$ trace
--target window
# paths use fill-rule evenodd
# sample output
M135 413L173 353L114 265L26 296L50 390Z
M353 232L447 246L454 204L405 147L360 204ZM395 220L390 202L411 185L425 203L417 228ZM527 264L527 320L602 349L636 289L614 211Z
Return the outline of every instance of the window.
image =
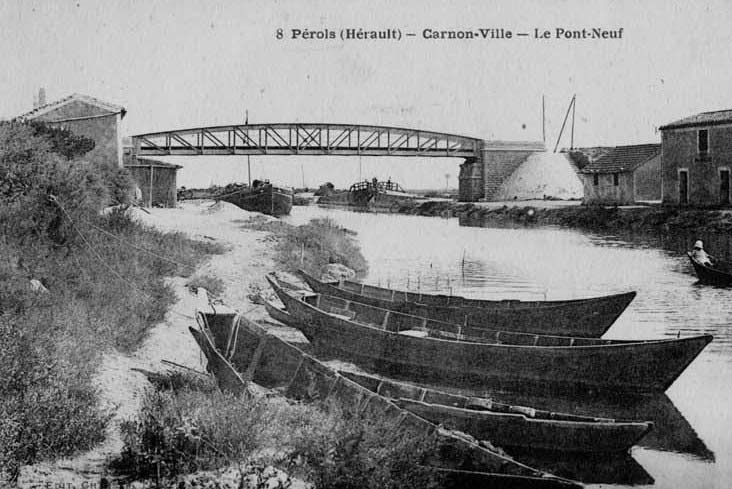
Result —
M613 184L614 186L618 186L619 184L619 175L618 173L614 173L613 176Z
M708 152L709 146L709 134L707 129L703 129L698 131L698 152L702 154Z
M598 186L599 182L599 175L595 173L594 175L593 173L593 184L594 186Z

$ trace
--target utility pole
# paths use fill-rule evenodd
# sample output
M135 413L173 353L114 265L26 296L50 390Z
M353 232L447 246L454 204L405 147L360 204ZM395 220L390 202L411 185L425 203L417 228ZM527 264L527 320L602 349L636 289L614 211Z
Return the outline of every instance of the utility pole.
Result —
M248 179L248 185L250 189L251 187L252 182L251 179L251 173L250 156L251 155L247 154L247 159ZM245 112L245 125L249 126L248 125L248 109L246 109Z

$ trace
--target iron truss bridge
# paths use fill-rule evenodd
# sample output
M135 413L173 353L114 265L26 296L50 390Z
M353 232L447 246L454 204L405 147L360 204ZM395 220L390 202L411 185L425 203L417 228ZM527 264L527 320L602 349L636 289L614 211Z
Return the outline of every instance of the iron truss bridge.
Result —
M279 123L275 124L257 124L204 127L137 135L133 136L133 153L140 157L174 155L318 155L411 156L479 158L483 143L480 139L450 134L393 127L337 124L307 124Z

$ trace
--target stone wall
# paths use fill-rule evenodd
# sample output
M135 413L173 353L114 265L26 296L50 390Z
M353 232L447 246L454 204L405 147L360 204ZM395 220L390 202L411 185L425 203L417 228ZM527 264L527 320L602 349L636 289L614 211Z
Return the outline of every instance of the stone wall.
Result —
M89 137L95 141L95 148L83 157L88 160L97 163L118 167L122 167L122 154L121 135L119 129L121 117L120 113L100 116L106 112L95 106L78 101L72 101L37 117L34 120L50 123L57 127L69 130L78 135ZM67 120L80 118L76 120Z
M142 206L149 206L152 201L152 206L159 207L175 207L177 204L177 168L173 167L138 164L133 164L129 165L125 165L140 189L142 194ZM152 174L152 187L151 184L151 172Z
M484 171L483 170L484 182L484 198L489 201L493 200L504 181L533 153L532 151L512 150L493 150L487 151L482 151Z
M646 162L638 167L633 173L635 201L642 201L661 200L661 156L660 154Z
M480 200L484 195L484 190L483 163L474 158L466 158L465 162L460 166L459 181L459 200L465 202L470 202Z
M634 181L632 172L623 172L618 174L618 185L614 185L614 174L610 173L604 174L582 174L584 191L584 195L583 204L590 204L628 205L634 203ZM598 184L594 185L594 179L595 175L598 177Z
M662 198L664 203L679 203L679 170L684 169L688 171L688 203L694 205L716 205L720 203L720 178L719 169L724 168L732 168L732 126L721 126L719 127L708 127L709 133L709 150L706 155L699 154L697 148L698 128L669 129L662 131Z

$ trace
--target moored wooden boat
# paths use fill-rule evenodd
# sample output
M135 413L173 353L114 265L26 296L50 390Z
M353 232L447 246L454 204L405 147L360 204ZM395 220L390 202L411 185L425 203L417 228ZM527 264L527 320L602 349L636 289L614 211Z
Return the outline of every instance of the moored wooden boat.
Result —
M332 283L323 282L300 270L301 276L313 291L408 314L427 317L441 321L456 322L475 327L482 327L539 334L552 334L569 336L598 337L603 335L632 301L636 294L632 292L592 298L556 301L486 300L470 299L454 296L434 295L388 289L345 280Z
M274 216L289 215L293 204L293 193L292 189L277 187L266 181L255 180L251 187L243 186L232 190L230 187L225 188L223 193L214 198L225 201L233 204L245 210L259 212Z
M512 389L524 389L550 385L560 390L655 392L664 392L712 339L711 334L680 339L646 340L610 340L539 335L482 329L475 332L456 325L404 314L321 294L298 296L283 289L268 277L270 283L303 334L317 347L389 376L400 376L414 381L439 382L449 385L496 386Z
M720 261L716 261L713 267L708 266L701 263L694 259L692 253L686 252L698 277L700 282L710 284L724 286L728 286L732 285L732 264L725 263Z
M400 408L385 398L344 377L297 348L266 332L264 328L240 316L203 314L205 328L201 331L191 328L191 332L206 356L210 366L223 388L241 391L249 380L267 388L278 390L289 398L304 401L318 400L335 403L349 412L370 413L394 425L394 429L403 429L415 434L436 434L439 438L438 453L427 462L453 481L466 481L488 487L525 488L570 488L581 487L578 483L538 471L478 443L466 435L443 429ZM211 330L211 337L205 330Z
M505 448L516 447L529 449L554 450L577 452L625 452L642 438L654 425L649 422L636 422L539 410L530 407L511 405L494 401L490 399L453 394L365 374L359 374L340 371L341 374L374 392L390 399L399 406L432 422L468 433L479 439L490 440L492 444ZM266 302L267 311L276 319L286 324L294 324L288 313Z

